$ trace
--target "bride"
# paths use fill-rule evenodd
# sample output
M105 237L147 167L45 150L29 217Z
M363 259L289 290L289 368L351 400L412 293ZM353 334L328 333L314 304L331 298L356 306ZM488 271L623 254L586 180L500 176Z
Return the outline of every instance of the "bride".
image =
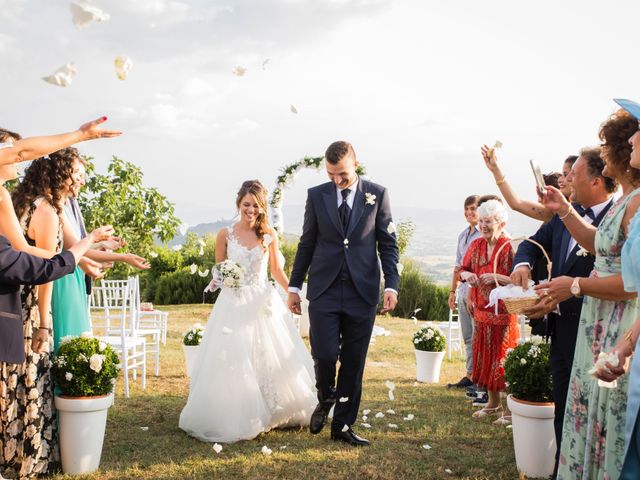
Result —
M316 400L312 358L291 322L287 309L267 276L267 264L275 281L286 291L289 282L282 268L283 260L278 248L277 236L267 222L267 207L266 190L258 180L243 182L236 199L240 220L219 232L216 241L216 262L229 259L244 267L244 280L239 288L223 288L211 313L192 374L189 398L180 416L179 427L191 436L207 442L231 442L250 439L273 428L308 425Z

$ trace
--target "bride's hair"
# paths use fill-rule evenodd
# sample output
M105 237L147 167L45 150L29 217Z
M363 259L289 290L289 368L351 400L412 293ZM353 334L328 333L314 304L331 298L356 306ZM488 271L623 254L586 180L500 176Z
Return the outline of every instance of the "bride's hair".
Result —
M242 185L237 195L236 205L239 210L242 199L248 194L253 196L260 208L260 213L256 216L255 232L261 244L264 246L264 236L269 228L267 211L267 191L260 181L256 180L246 180Z

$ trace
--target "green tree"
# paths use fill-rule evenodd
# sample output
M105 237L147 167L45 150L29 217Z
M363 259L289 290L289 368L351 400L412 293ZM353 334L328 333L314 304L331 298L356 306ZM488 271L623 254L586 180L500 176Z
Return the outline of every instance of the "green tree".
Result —
M166 242L173 238L180 223L174 212L174 205L155 188L147 187L143 184L143 174L141 169L135 165L114 156L105 174L96 173L94 164L89 157L87 161L87 184L79 199L88 231L100 225L113 224L117 234L127 241L127 250L143 256L147 255L154 245L154 238ZM131 273L128 266L119 265L110 273L115 276Z

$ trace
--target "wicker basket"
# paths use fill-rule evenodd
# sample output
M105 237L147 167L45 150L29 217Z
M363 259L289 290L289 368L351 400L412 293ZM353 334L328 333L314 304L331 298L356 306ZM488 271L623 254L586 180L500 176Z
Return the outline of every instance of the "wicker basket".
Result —
M530 297L522 297L506 298L502 299L506 309L509 314L520 314L525 310L535 305L539 300L538 294ZM543 246L534 240L527 237L521 237L510 240L513 241L522 240L532 243L541 249L547 262L548 276L547 281L551 280L552 263L548 255ZM498 250L495 255L493 269L494 279L497 287L500 286L497 275L497 262L501 251L509 242L505 242Z

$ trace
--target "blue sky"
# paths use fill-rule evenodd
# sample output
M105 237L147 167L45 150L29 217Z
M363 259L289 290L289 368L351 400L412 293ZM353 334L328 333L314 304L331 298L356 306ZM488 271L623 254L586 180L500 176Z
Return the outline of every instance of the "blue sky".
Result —
M114 154L142 166L148 184L156 186L176 204L177 212L189 225L232 215L235 192L243 179L258 178L271 188L280 167L305 155L319 155L335 139L351 140L373 179L389 187L393 205L456 209L467 194L497 191L478 154L481 144L502 140L501 164L522 196L533 197L534 184L527 164L534 157L546 171L559 168L563 158L584 146L597 144L597 127L614 109L613 96L640 100L637 32L640 4L627 0L613 2L575 1L553 2L390 0L239 0L235 1L97 0L90 2L110 14L110 20L79 30L72 24L68 1L0 0L0 86L3 92L0 125L28 135L72 129L85 120L105 114L111 126L127 132L122 138L81 145L82 152L96 157L100 169ZM322 174L304 173L287 192L284 202L302 205L306 188L326 180ZM48 85L41 78L73 60L79 71L69 88ZM121 53L131 57L135 65L126 81L116 79L112 60ZM248 68L241 78L231 73L236 64ZM290 112L291 103L299 109L297 116Z

